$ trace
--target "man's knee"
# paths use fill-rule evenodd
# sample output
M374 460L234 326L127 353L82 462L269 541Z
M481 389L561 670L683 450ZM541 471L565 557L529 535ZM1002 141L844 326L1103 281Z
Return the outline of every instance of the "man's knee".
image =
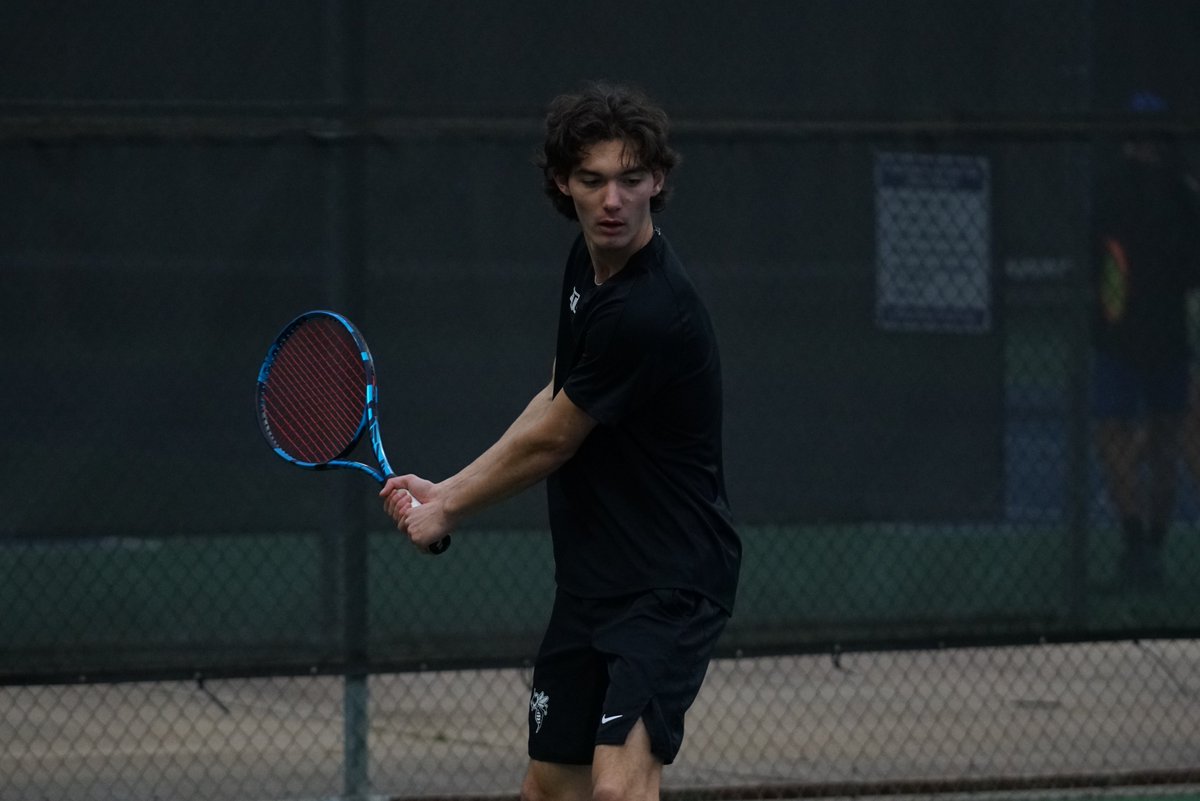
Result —
M591 801L658 801L659 795L658 783L654 781L648 776L625 776L613 779L602 776L598 776L592 790Z
M532 761L521 786L520 797L521 801L589 801L591 793L590 768L585 766L564 766Z
M526 773L520 791L520 801L551 801L546 791L534 775L532 771Z

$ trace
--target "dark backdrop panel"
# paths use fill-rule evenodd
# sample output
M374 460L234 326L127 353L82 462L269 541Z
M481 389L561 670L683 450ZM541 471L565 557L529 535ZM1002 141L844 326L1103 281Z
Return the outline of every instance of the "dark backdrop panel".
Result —
M636 24L593 5L566 6L546 0L516 4L449 2L376 2L364 3L369 100L411 114L527 116L540 114L546 97L583 79L602 77L635 81L657 93L681 117L725 116L763 118L893 118L1124 110L1130 92L1149 87L1169 96L1178 110L1195 114L1200 100L1190 89L1200 76L1191 45L1200 33L1200 9L1187 0L1146 3L1135 0L1022 0L984 4L937 0L914 2L816 0L756 2L664 0L640 8ZM230 10L199 2L88 4L26 0L0 6L0 100L18 103L167 103L192 109L231 101L261 107L340 100L346 80L344 54L360 52L346 35L349 4L264 0Z
M1135 0L1016 0L994 3L964 3L946 0L912 2L819 0L755 2L666 0L641 7L636 24L599 6L563 6L550 0L504 5L457 1L433 5L378 2L368 4L368 98L405 114L522 116L541 114L545 98L584 80L602 77L639 83L667 102L680 119L708 119L713 115L759 119L950 119L997 115L1021 120L1032 114L1065 117L1089 111L1125 113L1130 93L1147 88L1165 95L1180 114L1200 111L1200 97L1192 90L1200 76L1192 44L1200 34L1200 8L1188 0L1146 3Z
M183 105L240 103L277 104L327 99L332 90L326 83L338 29L337 16L328 12L336 4L261 0L235 7L190 0L155 3L138 2L82 3L69 0L35 0L0 4L0 98L8 102L39 103L44 101L103 104L132 101Z
M644 4L635 20L599 5L567 6L547 0L517 4L483 4L461 0L432 7L380 2L369 5L369 98L426 114L540 114L545 98L583 80L603 77L642 84L667 100L678 116L788 117L815 113L890 115L899 110L938 113L947 108L973 112L988 111L994 98L996 27L1006 16L1005 3L964 5L953 0L900 4L879 0L855 3L851 15L839 0L699 3L676 0Z
M1193 116L1200 112L1200 94L1194 90L1200 78L1200 61L1192 44L1200 34L1200 5L1186 0L1171 0L1159 3L1140 3L1133 0L1097 0L1094 11L1091 64L1092 108L1100 112L1128 112L1130 96L1136 91L1151 91L1166 99L1174 113Z
M0 184L6 185L0 227L11 247L5 258L5 387L0 399L5 420L20 422L9 428L6 451L24 458L3 460L0 529L7 534L148 534L276 529L309 525L315 509L312 497L296 492L283 504L277 487L261 479L270 454L259 443L253 412L253 377L272 337L288 318L307 306L329 304L336 267L328 261L328 162L319 148L278 143L272 146L128 145L19 147L0 150ZM69 504L57 500L66 486L72 487Z

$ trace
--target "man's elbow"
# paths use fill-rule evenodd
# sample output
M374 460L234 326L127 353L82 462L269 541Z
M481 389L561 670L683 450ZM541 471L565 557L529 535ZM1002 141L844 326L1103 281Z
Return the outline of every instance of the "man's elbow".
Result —
M549 465L546 473L552 472L573 457L596 426L596 421L569 401L561 392L546 414L530 432L533 448L541 459Z
M542 472L549 474L571 459L580 448L590 429L560 428L547 427L537 432L530 444L535 457L544 467Z
M552 472L572 458L578 450L581 444L581 440L563 433L555 433L544 437L540 443L538 449L544 461L548 466L547 472Z

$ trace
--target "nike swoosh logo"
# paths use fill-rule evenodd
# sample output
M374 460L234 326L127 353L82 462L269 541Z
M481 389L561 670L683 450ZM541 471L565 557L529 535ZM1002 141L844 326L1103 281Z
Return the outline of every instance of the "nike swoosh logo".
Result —
M604 725L611 722L623 717L623 714L618 714L610 716L606 715L602 715L601 724Z

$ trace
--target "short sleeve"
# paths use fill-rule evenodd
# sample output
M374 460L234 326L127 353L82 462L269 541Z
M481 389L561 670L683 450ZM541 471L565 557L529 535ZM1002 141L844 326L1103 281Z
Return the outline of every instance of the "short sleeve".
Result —
M655 395L662 383L662 355L665 332L661 325L629 313L623 303L609 303L595 310L590 320L582 354L566 380L564 390L571 401L600 423L610 425L618 423Z

